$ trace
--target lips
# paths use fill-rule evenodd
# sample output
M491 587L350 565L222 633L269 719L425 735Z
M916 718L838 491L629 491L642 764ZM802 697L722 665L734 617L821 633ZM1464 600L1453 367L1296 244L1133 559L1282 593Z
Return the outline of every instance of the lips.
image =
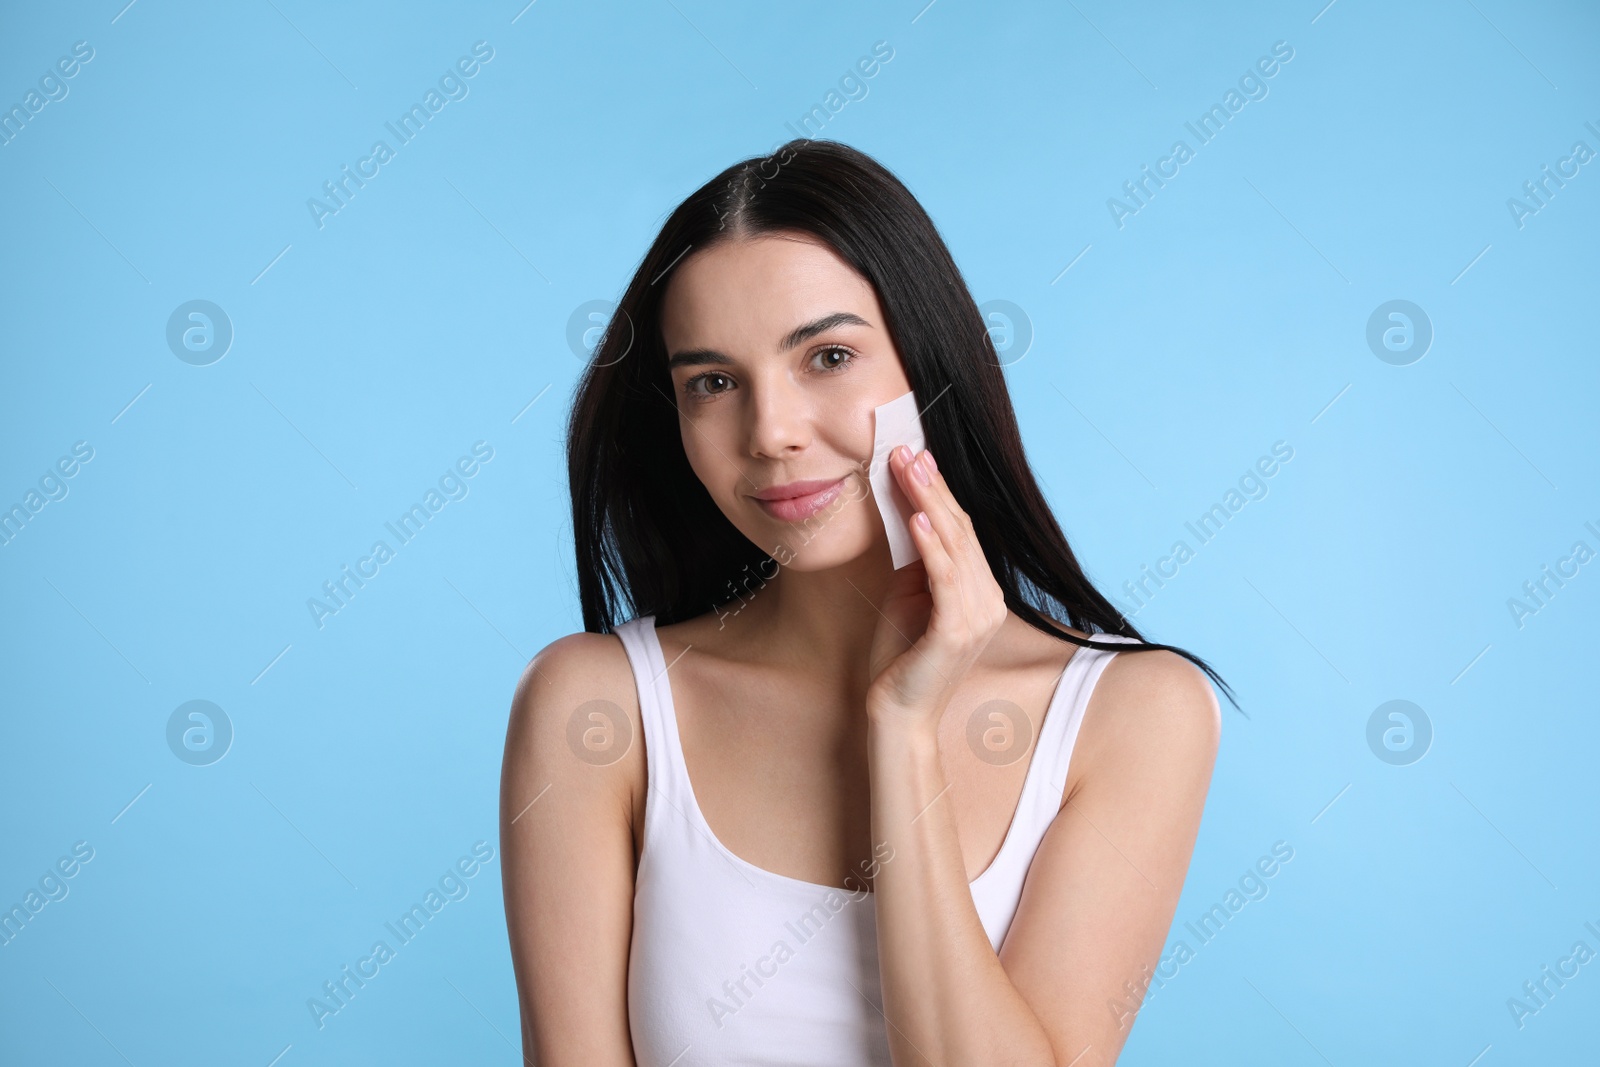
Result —
M830 482L824 481L800 482L763 491L770 494L783 493L783 497L770 499L755 497L757 503L772 517L785 522L797 522L806 519L832 502L840 493L847 476Z

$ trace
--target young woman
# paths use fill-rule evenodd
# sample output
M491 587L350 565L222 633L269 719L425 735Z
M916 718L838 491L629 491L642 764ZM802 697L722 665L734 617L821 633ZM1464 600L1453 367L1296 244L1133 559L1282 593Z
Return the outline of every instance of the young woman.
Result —
M892 173L837 142L799 141L724 171L674 210L634 276L579 385L567 437L577 568L585 629L546 646L525 670L512 704L501 785L505 904L521 1004L524 1056L544 1067L782 1064L1091 1065L1116 1061L1163 946L1198 831L1221 726L1211 667L1183 650L1147 643L1085 577L1028 468L1000 364L973 299L928 215ZM895 570L884 521L871 494L876 406L914 392L928 449L888 459L898 487L918 513L910 528L921 559Z

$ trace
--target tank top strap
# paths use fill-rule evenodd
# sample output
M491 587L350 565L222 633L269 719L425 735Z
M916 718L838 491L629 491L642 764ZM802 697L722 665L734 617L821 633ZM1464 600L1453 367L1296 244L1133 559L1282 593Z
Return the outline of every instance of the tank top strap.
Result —
M1040 746L1041 772L1036 783L1036 794L1032 799L1032 817L1038 825L1037 837L1041 840L1050 823L1060 811L1072 756L1090 698L1102 673L1118 653L1113 650L1080 646L1071 659L1062 677L1053 713L1048 717L1041 731ZM1096 640L1137 643L1136 639L1096 632L1091 636Z
M1117 652L1079 646L1069 660L1061 675L1042 724L1015 814L1015 848L1013 856L1027 865L1061 808L1072 755L1090 697L1101 674Z
M1045 712L1011 825L993 862L969 887L994 951L999 953L1014 918L1028 871L1047 831L1060 812L1073 749L1095 684L1116 651L1079 646L1066 664Z
M666 710L672 706L667 669L658 639L654 633L655 619L654 614L639 616L616 627L614 631L621 640L630 662L637 690L645 747L648 791L661 793L667 797L672 807L681 811L693 798L678 739L675 717Z

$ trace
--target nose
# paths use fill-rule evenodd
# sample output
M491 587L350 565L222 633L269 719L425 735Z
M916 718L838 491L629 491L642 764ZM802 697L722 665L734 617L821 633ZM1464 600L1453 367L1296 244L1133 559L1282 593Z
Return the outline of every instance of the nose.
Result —
M753 397L749 409L748 449L752 457L782 457L804 449L811 441L812 408L796 384L784 377L762 381L753 388Z

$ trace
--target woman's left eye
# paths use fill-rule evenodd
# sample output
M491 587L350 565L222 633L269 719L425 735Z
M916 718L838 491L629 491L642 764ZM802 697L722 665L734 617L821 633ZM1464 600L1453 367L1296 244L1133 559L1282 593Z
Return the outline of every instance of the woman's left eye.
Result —
M842 346L833 345L820 349L815 355L823 358L825 364L822 369L827 372L832 372L840 370L854 361L857 356L853 351ZM835 355L843 357L830 364L827 362L829 357Z

